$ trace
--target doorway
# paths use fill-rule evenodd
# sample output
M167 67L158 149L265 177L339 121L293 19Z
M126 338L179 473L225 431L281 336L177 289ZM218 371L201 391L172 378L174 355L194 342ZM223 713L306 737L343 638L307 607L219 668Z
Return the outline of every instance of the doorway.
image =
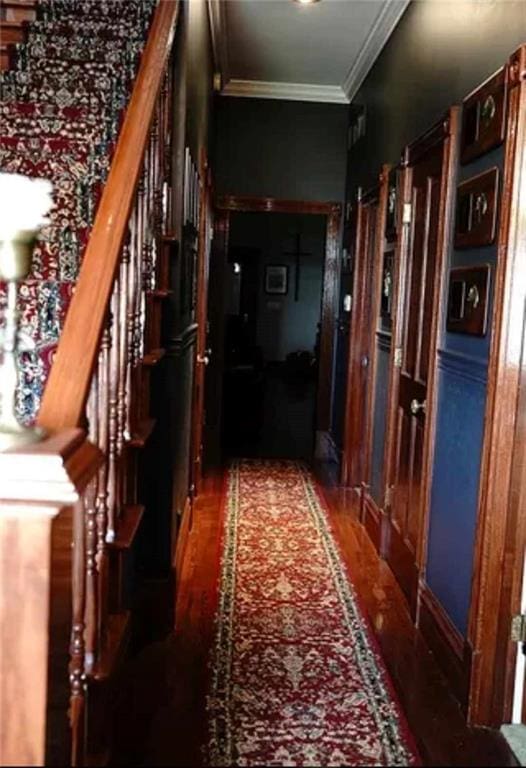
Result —
M210 469L233 457L312 459L320 433L330 425L334 347L334 302L337 298L338 248L340 209L338 204L227 197L218 200L210 279L209 308L209 346L212 351L207 377L205 432L206 466Z
M223 452L226 457L291 458L309 460L314 450L315 413L322 286L326 231L325 216L292 213L238 212L231 215L226 284L227 289L223 402Z

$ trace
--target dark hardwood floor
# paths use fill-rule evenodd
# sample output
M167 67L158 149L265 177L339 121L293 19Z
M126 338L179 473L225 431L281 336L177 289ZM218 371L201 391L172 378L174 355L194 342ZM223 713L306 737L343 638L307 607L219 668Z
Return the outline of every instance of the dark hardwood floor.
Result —
M196 766L204 764L200 748L206 736L205 703L208 676L207 659L213 636L213 619L221 521L221 477L208 481L195 509L194 523L180 580L176 613L176 632L164 640L147 645L130 661L118 726L114 764ZM500 734L485 730L467 728L461 710L450 693L432 654L411 621L403 595L390 569L378 556L361 525L349 511L345 491L336 487L322 467L317 473L328 505L334 529L361 605L368 617L417 743L425 765L458 766L517 765Z

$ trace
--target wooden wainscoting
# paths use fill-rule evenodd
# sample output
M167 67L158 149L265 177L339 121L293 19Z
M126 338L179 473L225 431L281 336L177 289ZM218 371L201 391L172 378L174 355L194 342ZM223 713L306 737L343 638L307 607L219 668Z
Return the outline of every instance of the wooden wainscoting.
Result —
M422 583L420 593L419 628L436 657L438 662L446 675L452 690L465 711L468 705L471 672L472 650L470 645L453 624L440 603L427 585Z
M368 491L368 487L364 484L362 488L361 521L368 533L378 553L383 557L386 547L386 539L388 532L388 519L385 510L377 505L374 499Z

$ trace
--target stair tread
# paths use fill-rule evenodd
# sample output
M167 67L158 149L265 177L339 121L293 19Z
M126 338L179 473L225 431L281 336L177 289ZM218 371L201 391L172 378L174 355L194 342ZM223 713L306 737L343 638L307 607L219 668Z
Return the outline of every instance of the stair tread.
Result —
M20 20L12 19L0 19L0 30L6 28L25 29L28 27L28 21L24 19Z
M165 348L157 348L144 355L142 359L142 365L149 367L157 365L164 356L165 354Z
M144 513L144 505L130 505L125 507L122 514L119 519L117 528L116 537L114 541L108 544L108 548L122 550L130 548L134 540Z
M156 422L155 418L148 418L141 421L133 432L128 444L132 447L143 447L149 438L155 426Z
M0 38L2 42L14 44L21 43L26 39L28 26L28 20L22 20L0 19Z
M129 637L130 627L130 612L126 611L121 613L111 614L108 618L107 629L104 646L101 650L99 657L90 675L90 677L97 681L107 680L111 676L117 665L119 658L124 652Z

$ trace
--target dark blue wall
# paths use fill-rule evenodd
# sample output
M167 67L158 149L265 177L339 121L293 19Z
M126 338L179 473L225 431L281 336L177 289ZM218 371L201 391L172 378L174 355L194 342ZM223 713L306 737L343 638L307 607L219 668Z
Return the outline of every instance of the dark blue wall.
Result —
M430 512L427 583L461 633L466 634L470 601L475 532L478 506L480 468L482 448L488 358L491 333L489 325L485 338L447 332L442 328L438 352L438 410ZM496 262L496 245L460 250L450 249L448 268L486 263L494 266ZM457 184L494 166L502 168L503 152L502 147L459 169ZM446 306L448 282L446 278L443 305ZM490 279L490 298L492 293L493 268Z
M366 108L366 134L350 149L348 169L348 200L355 200L357 188L367 189L375 185L382 163L398 161L402 147L439 119L450 105L457 103L505 62L512 51L526 39L526 17L524 0L484 3L474 0L456 0L452 2L412 2L353 100L354 104ZM440 343L438 384L439 390L438 417L431 502L427 580L430 587L460 631L465 633L468 617L478 499L478 486L485 401L489 334L483 339L443 332ZM460 266L495 261L495 248L450 252L450 264ZM502 161L501 150L461 169L460 177L465 178ZM372 486L381 482L376 458L373 463Z

